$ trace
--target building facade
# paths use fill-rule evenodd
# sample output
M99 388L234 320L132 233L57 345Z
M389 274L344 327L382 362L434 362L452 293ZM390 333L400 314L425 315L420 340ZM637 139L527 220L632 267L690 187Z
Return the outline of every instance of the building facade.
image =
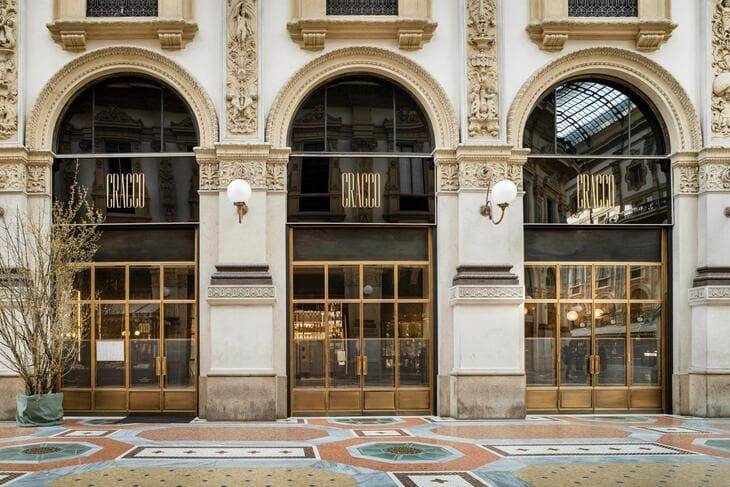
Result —
M431 414L461 418L512 418L535 412L665 412L701 416L730 416L730 43L730 4L718 0L0 0L0 206L6 219L18 212L46 213L77 179L106 216L100 250L79 281L79 305L91 310L78 357L61 382L66 412L195 414L213 420L252 420L304 415ZM247 181L254 191L243 216L225 194L231 181ZM8 370L0 376L3 415L11 416L19 382ZM490 203L491 187L505 179L517 185L518 197L507 206Z

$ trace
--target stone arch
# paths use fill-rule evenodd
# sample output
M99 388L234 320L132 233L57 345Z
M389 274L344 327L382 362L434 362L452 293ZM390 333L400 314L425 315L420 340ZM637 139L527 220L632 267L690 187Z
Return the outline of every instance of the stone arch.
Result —
M671 152L697 151L702 147L702 136L701 127L697 113L687 93L677 80L660 65L642 55L626 49L603 47L596 47L577 51L557 59L542 68L525 82L513 101L507 120L507 132L508 142L516 147L522 147L524 129L531 111L546 91L561 81L580 76L595 75L603 75L618 78L628 83L651 101L664 121L668 134Z
M420 102L430 120L437 148L455 149L459 141L459 131L457 118L452 105L446 93L438 82L422 67L408 58L387 49L368 47L347 47L330 52L311 61L295 73L279 92L269 112L266 130L266 140L276 147L286 147L288 143L288 133L290 124L298 108L308 94L322 83L344 75L358 73L380 75L401 85Z
M71 98L92 81L109 75L120 74L144 74L167 84L176 91L188 104L196 120L199 132L199 145L203 148L213 148L218 139L218 120L214 105L205 90L187 70L169 58L150 50L132 47L109 47L92 51L75 59L66 65L47 82L36 101L27 125L27 145L30 150L39 151L50 151L53 146L54 133L58 120Z

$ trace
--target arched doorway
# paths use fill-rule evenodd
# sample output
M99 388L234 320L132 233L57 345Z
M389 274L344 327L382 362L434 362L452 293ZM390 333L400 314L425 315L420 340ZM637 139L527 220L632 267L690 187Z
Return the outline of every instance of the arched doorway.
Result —
M406 414L427 414L433 411L434 332L433 271L435 208L433 137L429 122L419 104L403 88L385 79L369 75L351 75L326 82L307 96L293 118L289 133L290 156L288 180L289 272L289 357L291 413L297 415Z
M672 184L668 137L662 120L653 105L636 90L620 80L606 76L582 76L558 83L543 94L528 116L521 140L531 151L524 169L525 273L526 294L525 315L525 358L528 410L549 412L622 411L664 411L667 369L668 291L667 272L668 236L672 223Z
M145 76L119 74L96 80L75 94L62 112L54 136L53 193L55 200L66 198L74 180L87 189L89 198L105 215L100 246L94 262L89 263L78 285L79 305L89 308L90 323L80 327L85 330L79 355L62 381L65 409L69 411L120 412L170 412L194 414L197 410L197 244L198 222L198 168L193 150L199 143L197 123L187 103L166 84Z

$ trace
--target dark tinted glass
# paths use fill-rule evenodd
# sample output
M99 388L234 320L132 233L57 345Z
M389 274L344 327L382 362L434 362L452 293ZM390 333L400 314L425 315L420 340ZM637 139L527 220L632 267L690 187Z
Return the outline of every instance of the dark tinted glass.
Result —
M669 160L614 159L580 159L568 158L552 159L529 158L524 169L524 222L529 223L608 224L671 224L671 173Z
M94 259L96 261L134 261L138 262L161 261L175 262L180 261L195 261L195 230L191 228L184 228L168 226L163 228L120 227L114 228L104 228L101 235L100 246Z
M62 154L87 153L190 152L197 143L198 138L193 116L184 101L168 87L156 81L142 77L120 76L103 80L89 87L78 95L67 108L57 133L57 153Z
M365 228L361 227L341 228L325 227L327 228L295 228L294 233L294 261L346 260L414 260L424 261L429 259L428 244L428 230L421 228L389 228L385 227Z
M399 87L388 81L373 76L348 76L334 81L320 88L306 98L295 117L291 131L291 146L294 152L385 152L430 153L433 148L432 134L426 116L418 103L408 94Z
M374 158L370 157L344 158L292 157L288 166L288 222L324 222L389 223L404 222L433 223L435 219L435 181L433 160L429 158Z
M590 79L572 81L558 86L545 95L533 110L527 122L524 137L524 145L532 150L532 154L611 155L663 155L667 153L664 131L655 113L643 98L617 83L605 80Z
M548 228L534 228L526 227L525 232L525 261L548 262L562 261L569 262L592 261L634 261L661 262L661 240L662 230L656 229L634 228L604 228L582 229Z
M78 163L78 183L88 189L88 197L105 216L105 223L198 222L198 166L193 156L176 158L114 158L73 160L69 159L56 159L53 168L53 191L55 200L65 200L73 183Z

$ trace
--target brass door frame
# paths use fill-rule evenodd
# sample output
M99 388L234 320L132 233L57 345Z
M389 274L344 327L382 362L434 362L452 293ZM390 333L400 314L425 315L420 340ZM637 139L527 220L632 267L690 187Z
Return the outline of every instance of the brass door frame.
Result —
M435 327L432 229L428 228L428 260L349 260L295 261L293 239L295 228L289 228L288 236L289 246L288 326L289 370L290 375L289 394L289 408L292 415L351 415L408 413L419 414L430 414L433 410L433 374L436 348L435 339ZM294 305L299 304L312 304L323 305L326 316L332 304L359 304L359 352L357 365L359 380L359 388L348 387L338 388L330 386L330 339L329 321L325 322L323 351L324 375L324 387L296 387L296 354L294 324ZM365 385L367 362L365 351L364 322L365 304L393 304L394 321L393 352L394 359L393 370L393 387ZM400 386L400 339L398 307L401 304L425 304L427 308L427 332L424 327L424 336L428 336L428 345L427 386ZM368 266L392 266L394 275L393 299L364 299L364 269ZM357 266L359 274L358 299L329 299L329 267ZM322 268L324 272L324 299L294 299L294 267ZM427 298L399 298L398 270L401 266L408 267L424 267L427 272L426 284L428 288ZM348 410L330 410L330 395L331 391L359 391L359 408ZM295 395L297 391L323 393L324 408L316 410L298 410L295 406ZM366 408L366 393L394 393L394 408L372 409ZM410 393L420 395L426 392L428 407L412 409L399 408L399 395Z
M667 341L668 292L666 256L666 240L663 233L662 244L663 262L635 261L548 261L526 262L524 267L553 267L555 271L555 299L526 299L524 304L554 304L556 308L554 368L555 374L555 386L527 386L528 408L531 412L583 412L646 411L665 411L664 393L666 385ZM562 386L561 381L561 305L573 303L591 304L591 333L589 363L590 386ZM600 368L595 359L598 355L595 308L599 304L623 304L626 310L625 367L625 385L617 386L608 385L602 386L597 383ZM659 337L660 359L659 364L659 385L633 385L632 369L633 355L632 349L630 321L631 305L656 304L661 305ZM561 299L561 268L568 266L591 266L591 299ZM656 267L660 270L660 299L656 300L631 299L631 266ZM626 267L626 299L596 299L597 279L596 267ZM597 394L602 391L626 391L626 407L621 408L609 407L597 407ZM590 391L590 405L575 407L562 407L562 392L566 390L580 392ZM632 391L648 394L659 393L661 398L659 407L632 407ZM545 401L538 407L530 408L530 393L555 391L554 407L545 407Z
M197 413L197 402L199 386L198 313L198 267L196 261L112 261L108 262L93 262L82 266L89 271L89 297L78 301L78 306L89 306L89 338L90 387L63 387L59 380L59 389L69 398L81 394L89 394L89 408L77 408L65 406L65 409L76 412L143 413ZM158 328L158 354L155 361L159 379L157 387L141 388L130 387L132 378L130 314L132 306L141 304L155 304L159 306ZM191 360L194 364L194 382L191 387L166 387L167 352L165 333L165 305L193 305L191 341ZM124 386L97 386L97 372L96 349L97 335L96 322L99 306L114 305L122 306L124 311L124 323L122 335L124 346ZM125 299L96 299L94 295L96 288L96 272L97 268L124 268L125 282ZM157 268L160 273L158 299L130 299L130 272L131 268ZM192 299L168 299L164 298L165 278L165 269L183 268L192 269L194 273L194 295ZM159 408L131 408L130 396L136 393L159 394ZM190 395L194 393L194 407L171 408L165 407L167 393ZM97 396L99 392L110 395L115 407L97 407ZM190 405L189 400L182 402Z

